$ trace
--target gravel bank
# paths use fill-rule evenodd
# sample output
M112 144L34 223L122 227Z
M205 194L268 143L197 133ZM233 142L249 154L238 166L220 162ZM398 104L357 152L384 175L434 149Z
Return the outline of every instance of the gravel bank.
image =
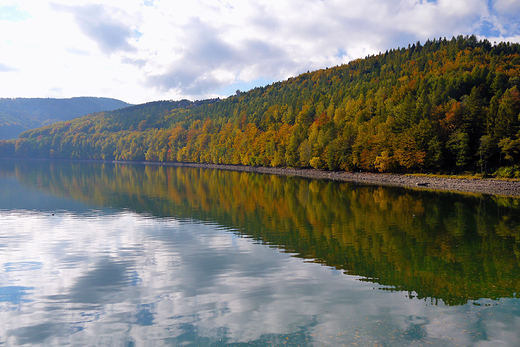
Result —
M520 182L506 181L491 179L470 179L430 177L398 174L363 173L343 172L332 172L309 169L255 167L236 165L203 164L185 163L155 163L147 162L144 164L157 164L161 165L216 169L238 171L262 173L311 178L353 182L364 184L373 184L391 186L397 186L418 189L441 190L447 191L479 193L492 195L511 196L520 197Z

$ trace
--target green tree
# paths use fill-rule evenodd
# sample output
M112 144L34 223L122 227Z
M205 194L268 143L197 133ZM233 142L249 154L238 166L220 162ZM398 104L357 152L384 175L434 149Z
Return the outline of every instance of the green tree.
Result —
M462 130L458 130L451 135L447 144L448 149L450 149L452 153L455 157L455 162L456 166L461 167L468 165L470 158L470 154L469 137L467 133L460 131Z
M305 139L301 144L299 147L300 165L303 167L308 167L311 159L311 147L308 139Z
M520 153L520 139L518 139L514 140L508 137L499 141L498 146L500 149L502 154L504 154L504 159L508 161L513 165L514 165L514 160L516 156Z
M488 135L484 135L480 138L479 145L479 151L478 149L479 160L478 162L481 169L481 173L487 173L487 167L488 161L497 151L497 145L495 141L492 136Z
M514 87L505 91L500 101L495 121L495 127L494 131L496 139L502 139L506 137L511 137L517 134L520 112L520 94L515 85Z

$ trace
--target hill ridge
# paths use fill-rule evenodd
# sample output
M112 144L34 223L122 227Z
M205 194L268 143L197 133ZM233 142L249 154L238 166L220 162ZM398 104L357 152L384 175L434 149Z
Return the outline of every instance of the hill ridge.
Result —
M127 106L131 104L116 99L103 97L84 97L58 98L0 98L0 139L6 139L15 138L24 131L43 126L59 121L70 120L91 113L101 111L108 111Z

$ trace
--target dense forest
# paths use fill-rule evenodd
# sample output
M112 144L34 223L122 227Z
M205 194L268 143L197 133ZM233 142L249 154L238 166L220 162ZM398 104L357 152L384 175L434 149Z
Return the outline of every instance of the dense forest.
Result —
M88 97L77 97L66 99L44 98L0 98L0 140L5 139L15 139L23 132L33 128L36 128L51 124L55 122L69 120L95 112L104 111L109 111L129 106L131 105L120 100L108 98Z
M160 102L141 105L114 112L99 113L25 132L15 141L0 141L0 156L141 161L160 161L237 164L259 166L310 167L327 170L363 170L379 172L425 172L458 173L466 171L497 174L506 177L520 177L520 43L494 43L469 36L435 39L356 60L344 65L302 74L288 80L234 95L223 100Z

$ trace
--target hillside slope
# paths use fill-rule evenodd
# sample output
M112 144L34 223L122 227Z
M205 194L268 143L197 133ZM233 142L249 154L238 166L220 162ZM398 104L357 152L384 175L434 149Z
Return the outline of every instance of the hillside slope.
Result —
M0 139L10 139L17 138L20 133L27 130L44 126L55 122L68 120L95 112L104 111L109 111L129 106L130 104L116 99L89 97L78 97L67 99L39 98L0 98Z
M214 102L179 105L166 114L151 111L123 121L125 110L121 111L119 119L112 113L86 116L69 122L63 122L23 133L18 141L0 144L0 155L4 156L165 161L237 164L260 166L311 167L328 170L360 170L384 172L429 172L493 171L501 167L504 175L520 175L520 169L513 166L520 162L520 45L509 43L492 44L486 40L460 36L451 40L436 39L353 61L348 64L305 74Z

